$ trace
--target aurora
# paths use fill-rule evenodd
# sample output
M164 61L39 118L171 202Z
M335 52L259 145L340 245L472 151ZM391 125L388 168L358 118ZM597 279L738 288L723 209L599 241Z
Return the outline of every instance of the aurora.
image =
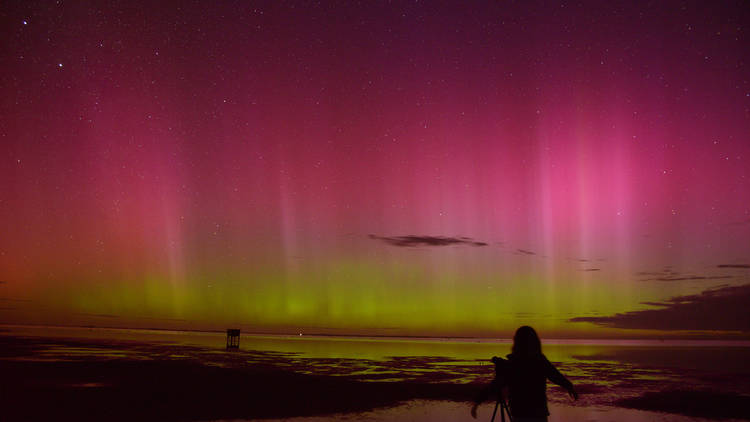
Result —
M750 221L750 83L748 77L747 18L728 2L714 9L694 4L679 10L663 2L611 12L605 2L543 8L537 3L415 4L211 4L206 10L152 5L122 9L112 5L40 4L20 2L3 6L2 23L7 38L2 52L0 122L0 319L3 323L216 330L235 325L251 332L359 335L507 337L519 325L531 324L548 338L746 337L750 324L697 326L681 303L734 312L747 298ZM684 324L662 325L654 322L679 311Z

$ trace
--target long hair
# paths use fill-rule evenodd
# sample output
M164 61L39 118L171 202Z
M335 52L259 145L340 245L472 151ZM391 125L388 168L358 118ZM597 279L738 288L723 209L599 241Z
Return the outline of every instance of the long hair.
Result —
M541 341L535 330L529 326L521 326L516 331L513 339L512 354L516 356L530 356L541 355Z

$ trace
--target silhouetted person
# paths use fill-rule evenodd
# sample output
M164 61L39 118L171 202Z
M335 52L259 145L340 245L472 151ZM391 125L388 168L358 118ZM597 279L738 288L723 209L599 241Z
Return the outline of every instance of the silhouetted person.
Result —
M493 357L496 368L496 376L488 388L485 388L477 398L471 410L472 417L476 418L476 411L479 404L487 399L492 394L507 394L510 414L514 422L545 422L549 414L546 393L546 379L566 389L569 395L575 400L578 396L571 382L564 377L547 359L541 351L541 342L535 330L528 326L522 326L515 332L512 353L507 356L507 360Z

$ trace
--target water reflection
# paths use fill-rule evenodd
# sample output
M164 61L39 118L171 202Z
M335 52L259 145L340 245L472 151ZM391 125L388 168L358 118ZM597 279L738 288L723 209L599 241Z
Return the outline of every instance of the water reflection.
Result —
M289 336L242 336L242 350L231 352L224 351L224 333L195 333L130 330L65 329L14 327L3 335L26 336L24 341L6 343L0 361L51 362L187 362L203 366L240 369L253 367L272 368L290 373L383 385L372 390L386 392L393 386L413 386L394 393L392 400L399 405L370 412L337 415L338 419L407 420L447 419L436 415L453 415L448 419L467 420L468 407L459 402L471 396L474 390L492 378L494 370L488 358L509 353L511 344L506 341L470 341L463 339L422 340L408 339L324 338ZM739 342L617 342L545 341L544 351L550 360L574 382L582 397L572 406L562 390L552 386L548 395L553 415L550 420L650 420L654 416L624 407L670 411L671 415L659 420L684 421L687 417L673 414L680 412L700 417L706 409L683 410L665 407L668 400L679 401L686 397L695 402L705 401L709 412L712 404L732 406L745 400L750 389L749 368L745 365L750 355L750 344ZM85 379L66 384L72 388L89 390L107 387L109 381ZM724 416L734 417L742 410L738 408Z
M289 422L365 421L374 422L429 422L445 420L457 422L465 422L488 421L492 415L493 405L486 405L480 408L477 419L472 419L465 404L447 401L434 401L414 400L395 407L353 414L338 414L319 417L305 417L278 419L272 419L268 422L284 421ZM639 422L648 421L671 422L708 422L712 419L693 417L688 418L684 416L664 413L612 407L577 407L551 404L549 422Z

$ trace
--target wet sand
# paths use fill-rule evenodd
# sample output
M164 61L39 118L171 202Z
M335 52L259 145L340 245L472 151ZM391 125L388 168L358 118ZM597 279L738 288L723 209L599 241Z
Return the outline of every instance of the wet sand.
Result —
M449 401L435 401L415 400L393 407L359 413L337 414L315 417L304 417L277 419L268 420L268 422L324 422L332 421L343 422L358 421L379 422L425 422L446 421L461 422L490 421L494 405L490 403L479 408L477 420L470 416L468 404ZM595 407L582 407L559 404L552 404L550 408L549 422L644 422L648 421L669 422L709 422L713 420L697 417L687 417L682 415L605 406ZM499 421L501 416L497 415L495 420Z
M243 353L207 351L218 356L208 363L195 359L196 347L169 347L169 355L160 356L153 352L148 360L118 357L118 350L134 348L155 348L146 344L107 342L112 353L95 354L74 352L101 345L90 340L55 340L54 345L66 347L71 354L66 358L44 356L43 350L50 340L0 336L2 376L0 380L0 413L4 421L99 421L103 420L126 421L143 420L164 421L275 418L357 412L393 406L400 402L415 398L426 399L452 397L456 400L469 400L476 389L471 385L408 383L384 383L362 382L339 377L301 374L279 368L261 361L250 363ZM273 354L264 357L273 361Z
M469 420L468 403L489 378L476 372L491 369L478 363L437 357L393 357L385 362L351 359L302 358L294 353L247 350L228 352L219 348L86 338L82 339L11 336L6 334L0 337L0 418L5 421L87 421L92 420L141 421L236 420L298 418L302 420L435 420L436 414L452 415L454 420ZM632 373L632 390L614 390L607 386L623 374L604 375L612 368L582 360L578 367L566 366L581 394L581 399L573 404L555 387L549 389L553 420L646 420L660 414L660 420L678 421L695 420L686 417L750 420L750 399L733 374L718 376L692 389L674 387L683 385L678 378L673 383L652 379L658 371L648 368ZM729 382L740 392L728 392L708 387ZM493 406L489 403L482 407L482 414L489 418ZM584 380L599 377L599 383L589 383Z

